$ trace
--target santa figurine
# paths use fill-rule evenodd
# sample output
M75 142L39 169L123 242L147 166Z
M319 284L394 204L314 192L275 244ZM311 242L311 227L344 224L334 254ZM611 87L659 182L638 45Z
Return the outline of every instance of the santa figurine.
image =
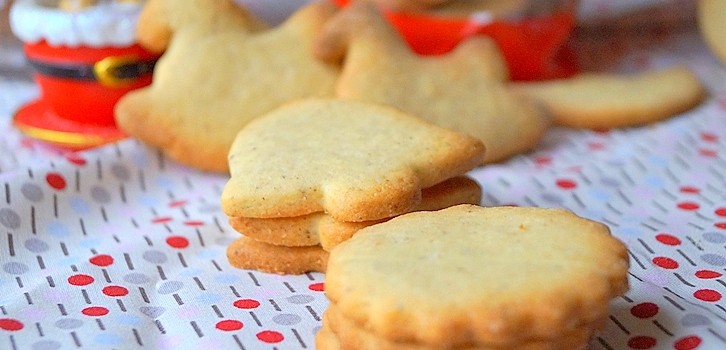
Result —
M144 3L140 0L15 0L10 10L10 23L13 34L23 41L25 57L34 71L34 80L40 88L40 97L23 107L14 116L14 125L29 137L69 149L83 149L121 140L125 135L115 127L113 108L118 99L129 91L151 84L153 68L158 56L147 51L137 44L135 38L136 21Z

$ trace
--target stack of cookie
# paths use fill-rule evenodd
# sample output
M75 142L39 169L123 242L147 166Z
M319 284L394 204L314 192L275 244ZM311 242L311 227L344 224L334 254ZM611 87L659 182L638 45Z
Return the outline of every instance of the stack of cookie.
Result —
M483 162L484 146L479 139L439 127L389 107L369 103L329 99L304 99L281 107L251 122L237 135L229 154L230 178L222 193L222 205L233 227L243 235L228 247L228 259L234 267L286 274L297 274L309 271L325 271L329 251L360 229L412 211L421 210L436 210L463 203L480 204L482 191L477 183L463 175Z
M591 336L607 320L609 300L627 291L628 256L625 246L612 236L605 225L579 217L566 210L552 209L461 205L437 211L409 213L380 224L362 229L358 234L340 245L331 253L326 278L326 293L331 303L323 317L323 325L316 337L317 349L558 349L585 349Z

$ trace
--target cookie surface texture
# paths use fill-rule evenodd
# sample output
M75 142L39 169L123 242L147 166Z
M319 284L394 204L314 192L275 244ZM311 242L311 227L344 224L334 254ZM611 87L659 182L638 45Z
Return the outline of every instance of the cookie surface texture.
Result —
M239 132L230 150L229 161L231 176L223 190L221 201L223 210L228 217L274 218L299 216L323 211L339 221L367 221L392 217L408 211L420 203L422 190L455 176L463 174L479 165L484 155L484 145L477 139L436 126L389 107L360 102L331 99L305 99L282 107L255 120Z
M634 75L621 75L605 73L585 73L571 78L551 81L514 83L514 89L518 92L535 99L545 105L555 124L576 128L603 129L637 126L662 120L693 108L704 98L705 90L697 76L688 68L680 66L647 71Z
M169 48L158 62L154 72L154 81L151 86L127 94L116 106L116 121L120 128L128 134L159 148L171 158L184 164L203 170L227 172L227 153L236 133L251 120L293 99L311 96L331 96L339 69L315 59L312 55L312 43L324 21L335 11L335 6L326 2L315 2L298 10L282 25L271 30L252 34L245 31L222 31L203 36L187 35L191 30L175 32Z
M726 2L719 0L699 0L697 18L700 31L702 35L709 47L714 53L721 60L722 64L726 64Z
M227 248L227 257L230 265L240 269L253 270L286 275L293 274L300 274L308 272L325 272L329 254L319 246L303 247L287 247L271 245L263 242L259 242L247 237L242 236L231 243Z
M628 257L626 247L602 224L581 218L566 210L511 207L483 207L462 205L438 211L410 213L364 229L332 250L328 263L326 279L326 296L336 305L342 315L367 331L394 342L411 342L437 347L454 347L475 344L515 343L521 339L555 339L560 335L608 316L608 301L627 290Z
M337 14L325 27L315 46L316 56L334 62L342 59L344 63L340 78L336 85L336 96L340 98L373 102L392 106L440 126L471 135L483 141L487 148L486 162L496 162L533 148L539 141L549 125L549 121L538 106L527 98L512 93L507 86L508 70L501 53L493 41L483 36L474 36L464 41L448 54L433 56L421 56L414 53L396 30L390 26L376 9L363 2L356 2Z

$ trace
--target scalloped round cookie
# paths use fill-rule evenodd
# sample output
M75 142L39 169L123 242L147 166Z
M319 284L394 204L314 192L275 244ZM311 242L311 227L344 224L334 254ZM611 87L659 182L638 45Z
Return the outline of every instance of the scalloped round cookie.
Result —
M626 247L610 233L606 225L579 217L566 210L516 207L484 207L461 205L438 211L410 213L361 230L352 238L333 249L329 257L326 278L326 296L336 305L342 316L368 331L391 341L417 343L428 346L449 348L474 344L516 343L518 339L552 339L607 316L609 300L627 291L628 257Z

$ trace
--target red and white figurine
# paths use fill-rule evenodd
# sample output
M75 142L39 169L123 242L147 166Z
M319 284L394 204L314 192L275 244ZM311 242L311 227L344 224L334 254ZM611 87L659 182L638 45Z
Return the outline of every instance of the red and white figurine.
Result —
M135 26L144 1L137 0L66 0L54 1L32 0L16 0L10 11L10 22L13 33L23 41L25 56L35 72L34 79L41 91L38 99L22 107L14 116L14 125L27 136L64 148L81 149L97 146L122 139L126 136L116 128L113 109L118 99L129 91L151 84L153 68L158 56L147 51L137 44L135 38Z

